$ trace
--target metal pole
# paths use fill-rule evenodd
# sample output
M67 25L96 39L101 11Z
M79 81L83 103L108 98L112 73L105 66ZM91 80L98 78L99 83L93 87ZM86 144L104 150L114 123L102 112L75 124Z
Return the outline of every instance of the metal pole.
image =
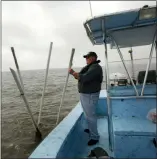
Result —
M136 60L141 60L150 59L148 58L142 58L138 59L133 59ZM113 63L120 62L122 61L111 61L107 63ZM129 60L124 60L127 61L131 61ZM151 58L155 58L157 57L153 57Z
M42 95L41 99L40 108L38 119L38 125L40 123L42 108L43 108L44 98L45 90L47 82L47 78L49 69L49 66L51 55L52 50L53 42L50 42L50 46L48 58L47 62L47 66L45 74L45 79L43 89Z
M110 85L109 72L108 60L107 55L107 45L108 44L104 43L105 51L105 59L106 69L106 73L107 87L108 92L109 91Z
M21 86L24 92L24 86L22 78L19 67L15 53L14 47L11 47L12 55L13 53L14 60L16 67L19 77L21 85Z
M109 89L109 83L110 85L109 78L109 70L108 66L107 53L107 47L106 40L106 36L105 32L106 33L105 27L104 25L105 21L103 18L102 22L102 26L103 36L105 51L105 66L106 80L107 97L108 114L108 124L109 138L109 145L111 152L113 149L112 143L113 141L111 139L112 128L111 125L112 121L111 120L111 111L110 104ZM111 130L111 134L110 132Z
M37 132L38 137L41 137L42 136L40 131L39 130L39 129L33 117L32 113L30 109L29 103L26 97L22 87L21 86L20 81L19 83L18 78L15 71L14 70L10 68L10 70L16 83L19 90L23 99L26 106L29 114L32 120L32 122Z
M157 31L156 31L154 36L153 39L153 43L152 44L150 53L148 62L145 75L143 84L141 94L142 97L143 95L145 86L148 74L148 73L150 66L153 53L154 46L156 45L156 41L155 43L156 39L156 33Z
M157 56L157 39L155 42L155 46L156 54Z
M131 59L132 71L132 78L135 79L134 69L133 56L132 51L132 47L130 51L129 51Z
M105 71L104 72L105 76L105 80L106 84L105 82L106 87L106 91L108 88L108 84L107 80L108 82L107 74L106 63L106 59L105 61Z
M105 33L106 35L106 30L103 28L105 28L104 25L105 21L103 18L102 23L102 28L103 36L105 51L105 73L106 77L105 75L106 79L106 89L109 90L110 83L109 78L109 69L108 65L107 52L107 45L105 41L106 40Z
M110 99L132 99L136 98L136 99L149 98L157 98L157 96L120 96L122 97L118 96L120 97L110 97Z
M40 133L38 126L37 128L37 124L36 124L30 109L29 106L29 104L27 98L25 94L24 86L22 78L19 67L15 53L14 47L11 47L11 49L14 59L16 67L19 77L20 81L18 81L18 78L14 70L10 68L11 71L15 81L17 85L23 99L25 103L29 114L32 120L33 124L36 129L36 137L40 138L41 140L42 136L41 131Z
M60 104L58 113L57 117L56 126L58 124L60 113L61 107L63 103L64 98L67 85L69 77L69 71L68 71L65 84L63 90L62 96ZM69 65L68 69L70 69L72 66L73 57L75 52L75 49L73 48L71 53L70 62L69 60Z
M114 42L116 47L119 54L124 67L127 73L128 77L129 77L132 84L135 90L137 96L139 96L139 94L133 81L126 67L125 62L123 58L123 56L114 38L113 37L112 35L111 37Z
M91 1L89 0L90 9L91 15L91 17L93 17L92 10Z
M112 121L111 116L111 112L110 103L109 88L109 74L108 67L107 52L107 45L105 42L104 46L105 44L105 62L106 72L107 86L107 98L108 112L108 123L109 137L109 144L111 152L113 149L111 136L112 130L111 123L112 123L111 119ZM111 130L111 134L110 132Z

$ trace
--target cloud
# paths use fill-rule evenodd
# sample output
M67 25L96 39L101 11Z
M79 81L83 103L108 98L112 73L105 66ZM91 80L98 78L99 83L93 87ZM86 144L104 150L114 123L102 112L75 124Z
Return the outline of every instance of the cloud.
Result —
M51 40L54 44L53 47L51 60L50 64L50 68L60 68L68 66L70 56L72 48L76 48L74 59L74 66L81 66L85 65L85 61L82 57L82 55L92 50L97 52L99 57L102 61L102 66L104 63L104 46L93 46L89 40L84 29L83 24L91 15L90 12L89 1L35 1L31 2L23 1L24 2L16 1L13 2L9 1L3 1L2 4L2 71L8 71L10 67L15 67L12 55L9 47L14 46L18 60L21 70L38 69L45 69L48 55L49 47ZM96 16L100 14L112 13L112 12L124 10L141 7L146 4L155 4L155 1L137 1L133 2L118 1L91 1L93 14ZM116 52L116 50L110 50L109 61L114 60L119 60L119 56ZM125 58L130 58L128 54L124 54ZM145 52L145 50L140 49L140 51ZM149 54L144 53L145 56ZM125 53L128 50L124 50Z
M122 11L132 9L140 8L144 6L145 5L156 5L155 1L91 1L92 6L92 10L95 17L96 16L106 14Z

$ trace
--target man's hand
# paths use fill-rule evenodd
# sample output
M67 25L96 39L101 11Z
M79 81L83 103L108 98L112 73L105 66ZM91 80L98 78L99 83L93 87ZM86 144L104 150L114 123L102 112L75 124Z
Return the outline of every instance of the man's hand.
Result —
M77 72L73 72L73 75L75 79L78 79L79 78L79 74Z
M74 70L70 68L69 71L69 72L72 76L74 72Z
M72 69L70 67L69 72L70 74L74 76L75 79L78 79L79 78L79 74Z

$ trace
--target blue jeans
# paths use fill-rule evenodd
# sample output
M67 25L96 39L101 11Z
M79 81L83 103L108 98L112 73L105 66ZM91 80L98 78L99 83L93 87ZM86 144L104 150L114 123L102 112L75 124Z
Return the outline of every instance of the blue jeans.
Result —
M80 93L80 98L81 104L84 112L86 123L87 121L88 128L90 132L90 139L99 140L99 136L97 128L97 123L96 108L99 98L99 96L100 92L96 93L88 94Z

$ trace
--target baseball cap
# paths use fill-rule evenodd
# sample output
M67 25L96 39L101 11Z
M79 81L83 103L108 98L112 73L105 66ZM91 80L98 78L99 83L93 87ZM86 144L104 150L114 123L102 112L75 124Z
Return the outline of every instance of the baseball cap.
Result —
M94 52L90 52L82 57L86 58L91 57L96 57L97 59L97 54Z

